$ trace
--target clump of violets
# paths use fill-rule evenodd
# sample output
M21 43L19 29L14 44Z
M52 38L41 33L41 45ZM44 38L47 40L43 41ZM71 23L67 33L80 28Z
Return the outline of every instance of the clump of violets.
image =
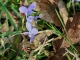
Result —
M37 24L37 19L41 17L37 16L30 16L30 14L32 14L34 9L36 8L36 5L33 1L33 3L28 6L29 7L23 6L22 5L19 9L20 12L22 16L26 15L26 21L27 19L26 25L26 29L27 27L28 32L25 32L22 34L27 35L30 37L30 42L32 42L33 41L36 34L38 34L38 29L32 24L31 24L34 19Z

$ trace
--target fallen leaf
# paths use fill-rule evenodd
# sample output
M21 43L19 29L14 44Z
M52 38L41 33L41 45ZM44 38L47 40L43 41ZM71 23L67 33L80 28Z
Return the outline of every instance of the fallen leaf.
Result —
M31 57L27 60L36 60L36 58L32 57Z
M67 60L67 57L62 55L65 53L65 49L64 48L59 50L53 55L51 56L46 60Z
M54 30L42 30L44 31L39 31L37 36L36 34L34 41L33 42L33 43L35 46L36 47L40 46L44 41L44 40L46 36L51 36L49 35L54 34L56 33L52 31Z
M66 25L68 18L68 12L66 8L65 3L61 0L57 3L58 9L59 7L59 12L62 18L65 25Z
M76 44L76 43L80 42L80 31L79 27L80 21L80 12L76 12L76 13L73 18L73 21L71 22L67 22L66 27L68 28L67 31L68 31L66 37L68 37L72 43L72 44ZM64 40L63 41L61 48L62 47L69 47L71 45L69 43ZM67 26L68 25L70 26Z
M78 25L80 24L80 17L79 16L80 16L80 12L76 12L76 14L73 16L73 18L71 18L71 20L69 18L66 25L67 33L66 36L71 41L72 44L75 44L80 42L80 30ZM53 44L57 50L61 48L69 47L71 45L66 40L62 38L62 39L59 39L53 42ZM72 20L72 19L74 19ZM58 43L59 42L59 43Z
M62 27L62 26L55 12L55 9L57 9L57 4L56 6L55 1L43 0L41 0L37 1L39 0L36 1L38 8L35 9L39 10L43 15L44 13L44 17L42 17L42 19L48 22L53 23L57 26ZM52 2L53 2L53 3L52 4Z

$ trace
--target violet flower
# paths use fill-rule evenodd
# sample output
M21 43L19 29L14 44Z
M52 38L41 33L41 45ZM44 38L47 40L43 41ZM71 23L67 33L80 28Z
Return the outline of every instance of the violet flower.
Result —
M29 32L31 31L32 27L32 26L30 22L26 22L26 27Z
M30 42L32 42L33 41L36 34L38 34L38 29L37 28L33 28L31 23L33 19L35 19L37 23L37 18L39 18L39 16L30 16L28 15L32 14L33 11L31 10L34 10L36 6L36 5L37 4L34 3L30 4L28 8L24 6L21 6L19 9L20 13L24 13L26 16L26 21L27 19L26 26L26 27L29 32L25 32L22 34L27 35L30 37Z
M25 19L27 19L26 26L27 30L30 32L32 28L33 28L31 23L34 18L36 21L35 22L37 23L37 18L38 20L39 16L30 16Z
M35 36L33 34L30 38L30 43L34 40Z
M27 17L28 16L31 14L32 14L33 11L31 10L34 10L36 7L36 5L33 1L33 3L29 5L27 13Z
M29 32L30 33L26 33L28 34L30 38L30 42L32 42L33 41L36 34L38 34L38 29L37 28L33 28L31 23L33 19L36 19L37 20L38 17L30 16L27 18L26 27ZM38 21L36 21L36 22L37 22Z
M38 34L38 29L36 28L31 28L33 29L29 32L25 32L22 34L27 35L30 37L30 44L34 39L36 34Z
M33 11L31 10L34 10L36 8L36 4L34 2L28 6L28 8L25 6L21 6L19 9L20 13L24 13L26 15L26 19Z
M38 29L36 28L32 28L31 32L26 32L22 33L25 35L29 35L30 38L32 35L36 35L38 33Z
M20 13L26 13L28 10L25 6L21 6L19 9Z
M29 32L30 42L31 43L34 39L35 35L38 34L38 29L36 28L32 28L31 32Z

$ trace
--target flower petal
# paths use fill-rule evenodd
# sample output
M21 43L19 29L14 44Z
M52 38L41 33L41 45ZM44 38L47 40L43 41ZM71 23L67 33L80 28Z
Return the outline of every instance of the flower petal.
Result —
M31 35L35 35L38 34L38 29L37 28L32 28L30 33L29 31L30 36Z
M36 8L36 3L34 1L33 3L29 5L28 10L32 11L32 10Z
M33 11L32 10L28 10L27 15L28 17L31 13L32 14Z
M30 38L30 43L33 41L35 36L33 34Z
M26 22L26 27L29 32L31 31L32 27L32 26L30 22Z
M26 8L28 7L22 6L19 8L20 13L24 13L27 12L28 9Z
M36 21L39 17L40 16L35 16Z
M27 12L25 12L26 18L28 17Z
M29 16L27 19L27 21L32 22L32 20L36 17L32 16Z
M33 3L29 5L27 15L28 17L31 13L32 14L33 11L31 10L34 10L36 8L36 4L34 3Z

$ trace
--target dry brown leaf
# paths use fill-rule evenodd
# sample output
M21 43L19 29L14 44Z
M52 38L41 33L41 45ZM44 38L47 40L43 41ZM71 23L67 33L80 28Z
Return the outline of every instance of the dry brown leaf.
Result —
M68 13L64 3L62 0L37 0L37 5L36 10L41 12L43 12L41 13L45 15L41 18L44 20L48 22L53 23L57 26L62 27L62 26L55 12L56 11L54 10L58 8L61 16L63 20L63 21L65 24L65 26L68 19Z
M48 52L50 51L44 50L44 54L47 56L49 56L50 53Z
M37 47L42 44L47 34L47 36L50 36L51 34L55 34L56 33L52 31L54 30L42 30L44 31L39 31L37 36L36 34L34 41L33 42L35 46L36 47Z
M50 56L49 57L47 60L68 60L66 56L63 56L63 54L67 51L63 48L62 48L58 50L57 51L54 55ZM80 46L75 46L75 47L78 51L80 54ZM73 56L69 54L69 55L72 59Z
M47 60L68 60L66 56L63 56L63 54L67 51L63 48L62 48L58 50L54 55L50 56L49 57ZM75 48L77 49L80 54L80 46L76 46ZM69 55L72 59L73 56L69 54Z
M27 60L36 60L36 58L32 57L31 57Z
M42 33L43 34L36 35L35 39L34 39L33 43L35 46L36 47L40 46L44 41L46 34Z
M13 26L7 27L6 23L3 23L3 25L1 29L0 27L0 32L3 32L1 33L6 32L9 30L9 31L13 31L14 29L14 27ZM17 21L17 18L14 13L9 11L9 15L10 14L15 25L18 26L18 22L20 21ZM7 16L6 18L6 13L4 12L2 12L2 18L4 18L5 20L3 21L6 21Z
M78 25L80 24L80 19L79 15L80 17L80 12L78 12L73 16L75 17L71 18L68 20L66 25L67 31L66 37L73 43L71 44L75 44L79 42L80 42L80 30ZM66 40L62 38L63 39L59 39L53 42L53 45L55 45L56 49L63 48L71 46L70 45ZM73 19L73 20L72 21L72 19ZM58 42L59 42L59 43L58 44Z
M2 11L2 16L0 17L5 18L6 18L6 13Z
M41 12L42 12L42 14L44 14L44 17L42 17L42 19L51 23L54 23L56 26L62 27L62 26L56 14L55 11L51 10L57 8L57 5L55 4L55 1L54 2L53 1L49 1L49 0L40 0L39 1L37 0L36 4L37 3L38 8L35 8ZM51 5L51 8L50 7L49 5ZM54 3L52 4L52 2ZM53 8L51 9L51 8Z
M66 25L68 18L68 13L64 3L62 0L60 0L57 4L57 5L59 9L59 11L65 25Z
M1 26L0 31L1 33L9 31L8 30L8 28L5 22L2 27Z
M47 60L67 60L67 57L62 55L65 53L65 49L61 49L57 51L54 55L50 56Z
M68 27L67 31L68 29L67 36L70 40L72 43L72 44L76 44L76 43L80 42L80 31L79 27L80 23L80 19L79 15L80 17L80 12L78 12L74 15L73 20L73 21L68 23L68 21L66 25L67 29ZM63 42L62 47L66 47L65 46L67 47L71 45L69 44L64 40L64 44ZM70 26L67 27L68 24ZM69 23L70 23L71 24L69 24Z

